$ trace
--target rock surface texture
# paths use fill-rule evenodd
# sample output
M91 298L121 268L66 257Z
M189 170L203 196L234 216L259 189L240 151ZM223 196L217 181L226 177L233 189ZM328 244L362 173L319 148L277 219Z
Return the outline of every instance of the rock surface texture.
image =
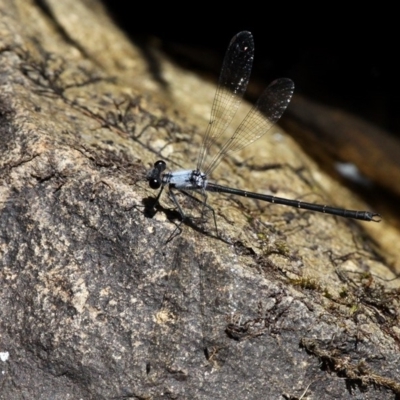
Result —
M195 218L182 225L167 193L162 194L159 207L151 209L156 193L146 184L146 170L161 157L174 169L193 167L216 87L177 67L154 48L143 51L128 40L109 19L98 1L66 0L18 1L0 0L0 399L394 399L400 396L399 282L395 279L399 241L396 231L387 223L362 223L234 197L209 194L208 201L214 208L220 235L216 234L212 218L196 218L201 209L187 198L180 199L182 207ZM340 205L352 209L369 209L348 191L323 174L289 137L278 127L241 153L229 156L212 177L220 183L307 201ZM270 162L281 168L267 168Z

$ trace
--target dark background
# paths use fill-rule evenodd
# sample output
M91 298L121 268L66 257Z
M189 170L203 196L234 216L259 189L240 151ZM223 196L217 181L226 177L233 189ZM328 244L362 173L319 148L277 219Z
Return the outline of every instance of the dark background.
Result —
M396 9L382 9L379 4L372 8L350 10L334 3L323 3L323 8L295 9L286 3L279 6L272 3L244 3L240 6L230 3L224 6L217 2L211 7L198 3L187 3L186 8L152 3L132 3L108 0L104 2L114 20L135 42L139 41L144 45L157 44L178 62L192 69L210 73L210 79L216 80L224 53L231 38L242 29L252 31L255 42L255 58L249 91L251 100L272 80L278 77L288 76L296 83L296 92L320 103L340 108L363 118L396 136L400 130L400 116L398 111L400 102L398 35L395 20L392 28L391 19L397 15Z

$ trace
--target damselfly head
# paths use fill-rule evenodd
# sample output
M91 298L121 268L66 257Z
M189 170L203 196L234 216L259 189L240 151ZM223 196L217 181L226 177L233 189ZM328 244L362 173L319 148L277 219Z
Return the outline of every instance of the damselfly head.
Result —
M149 183L149 186L153 189L159 189L162 183L162 179L161 175L162 173L166 168L166 163L162 160L158 160L154 165L152 171L151 169L147 175L147 179Z

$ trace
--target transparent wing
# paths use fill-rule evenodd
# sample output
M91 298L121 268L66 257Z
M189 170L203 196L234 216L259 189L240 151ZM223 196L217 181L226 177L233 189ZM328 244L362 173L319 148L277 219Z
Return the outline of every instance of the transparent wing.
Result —
M211 147L213 147L229 125L233 118L237 110L247 86L251 71L254 54L254 45L253 38L250 32L244 31L237 34L231 41L226 52L223 63L215 96L212 107L210 121L206 131L204 137L197 163L197 167L200 171L206 157L209 153Z
M220 151L212 160L203 172L209 175L216 167L224 156L229 152L238 151L257 140L267 132L280 118L290 102L294 89L294 82L286 78L282 78L274 81L267 87L256 103L249 112L230 139L225 142Z

